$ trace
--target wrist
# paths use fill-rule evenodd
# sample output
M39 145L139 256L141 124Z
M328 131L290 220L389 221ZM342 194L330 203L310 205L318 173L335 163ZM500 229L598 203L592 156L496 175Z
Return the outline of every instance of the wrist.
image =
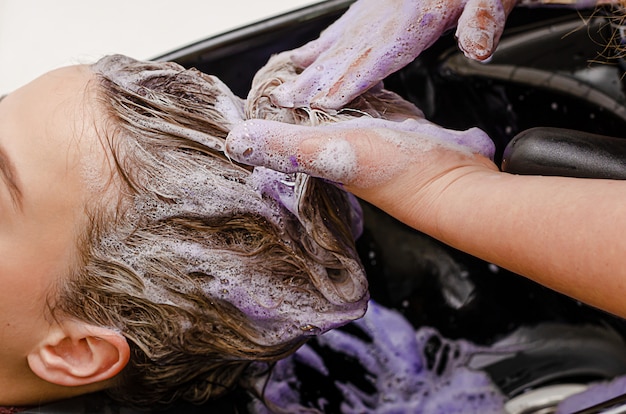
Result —
M460 159L452 167L442 168L445 162L449 162L451 156L448 152L441 160L435 159L427 165L420 163L413 163L410 169L383 185L368 189L347 189L359 197L379 207L395 218L416 229L439 239L446 233L450 223L446 216L455 214L454 210L471 208L472 198L480 193L479 189L483 187L495 177L503 175L492 161L484 156L457 154Z
M494 181L500 181L504 174L500 172L494 164L481 163L480 165L470 165L457 168L440 177L427 187L425 192L414 206L414 210L411 214L415 221L409 225L439 240L446 242L453 241L457 234L458 230L474 217L480 217L471 213L473 209L482 208L484 199L493 186Z

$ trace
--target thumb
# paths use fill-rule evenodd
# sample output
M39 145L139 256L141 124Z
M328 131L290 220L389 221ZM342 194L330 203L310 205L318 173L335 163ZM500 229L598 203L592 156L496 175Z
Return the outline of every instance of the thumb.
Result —
M255 166L261 166L287 173L301 172L341 183L351 182L357 172L357 155L353 146L349 129L320 127L300 126L273 121L261 120L249 120L238 125L230 131L226 141L226 154L233 159L242 163Z

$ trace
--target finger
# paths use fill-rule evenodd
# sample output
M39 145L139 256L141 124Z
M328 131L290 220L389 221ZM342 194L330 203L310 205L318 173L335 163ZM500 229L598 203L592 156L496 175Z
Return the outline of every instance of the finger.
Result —
M331 47L335 39L328 37L321 36L321 37L302 46L292 51L290 55L291 61L299 68L303 69L309 67L318 58L320 54Z
M314 63L306 69L292 81L283 83L272 92L271 97L273 103L278 106L290 108L297 107L308 107L325 110L338 110L379 83L384 78L412 61L427 46L438 37L443 28L439 24L435 30L429 31L430 35L421 34L419 41L412 38L405 39L396 35L394 42L382 35L372 42L357 44L350 47L335 47L322 53Z
M411 119L406 119L401 122L391 122L379 119L364 119L360 118L349 122L354 126L362 128L379 128L383 125L387 130L391 130L399 132L405 132L405 141L412 143L409 146L403 145L404 151L411 150L418 152L423 152L428 148L420 139L429 141L434 144L445 145L450 145L457 151L468 152L481 155L488 158L493 159L495 152L495 145L493 141L485 132L480 129L475 127L464 130L456 130L448 129L424 119L415 118Z
M315 63L307 68L291 82L286 82L275 89L271 95L271 100L275 105L288 108L297 107L308 107L326 110L335 110L341 108L379 82L387 74L380 69L384 64L383 58L378 56L372 56L372 47L366 45L349 49L330 50L322 54Z
M352 35L355 28L354 24L363 20L363 15L367 15L370 8L367 1L360 0L353 3L341 17L321 32L319 38L310 42L299 48L292 51L291 58L293 63L301 68L305 68L311 65L318 58L320 54L329 49L341 41L343 37ZM370 4L373 1L369 0Z
M302 172L337 182L351 181L357 170L356 154L346 137L350 130L338 130L321 127L316 128L286 124L274 121L250 120L236 126L227 136L226 152L231 158L245 164L257 166L264 166L285 173Z
M467 57L479 61L483 61L491 57L498 43L504 29L506 18L516 3L516 0L468 0L464 10L459 19L456 33L459 47Z
M338 43L344 34L345 30L342 19L346 19L346 14L341 19L337 21L323 31L318 38L292 51L290 58L295 65L300 68L306 68L315 62L315 61L322 53L331 48ZM348 18L351 14L347 14Z
M363 37L362 30L363 22L370 20L366 17L373 9L367 1L361 0L352 4L350 8L336 21L323 31L318 38L290 52L290 60L298 67L304 70L297 80L287 82L275 89L271 97L272 101L275 105L288 108L297 107L309 107L314 97L322 91L329 89L334 80L341 77L336 66L348 63L349 55L354 55L348 51L354 51L352 41L346 41L354 36ZM350 100L346 100L329 107L324 107L321 109L337 109Z
M413 129L416 132L427 135L433 139L457 145L472 153L479 154L493 160L495 153L495 145L493 141L485 132L478 128L472 128L460 131L447 129L432 123L426 121L421 123L418 127Z
M326 110L335 110L341 108L389 75L411 62L425 49L437 40L443 31L450 28L459 13L453 12L440 16L441 12L429 3L403 2L403 10L373 9L379 13L368 20L345 20L349 23L359 22L358 33L342 34L338 32L333 44L325 50L293 81L284 83L272 92L272 102L276 105L284 107L309 107ZM449 2L459 10L464 0ZM365 19L359 14L359 19ZM377 30L366 29L372 27Z

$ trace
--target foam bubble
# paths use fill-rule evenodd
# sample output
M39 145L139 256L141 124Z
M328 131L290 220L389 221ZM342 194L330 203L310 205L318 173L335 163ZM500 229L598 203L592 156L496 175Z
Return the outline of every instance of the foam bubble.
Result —
M297 377L298 365L304 365L315 371L322 381L332 382L341 401L341 412L378 413L408 412L430 414L434 413L449 414L456 413L501 414L504 410L504 396L484 372L467 368L473 354L489 351L465 341L453 341L444 338L431 328L425 327L415 331L406 319L396 312L370 301L369 309L363 319L353 323L354 327L362 332L359 336L346 332L332 331L314 340L315 346L305 345L291 357L278 363L267 382L265 377L258 378L257 387L263 387L264 400L288 412L323 412L328 403L328 397L304 397L301 380ZM336 367L325 361L358 361L358 366L353 367L354 383L347 379L345 374L332 376ZM260 414L272 412L258 399L251 404L251 411ZM324 350L332 350L331 360L323 360L328 351L319 354Z
M350 143L341 139L333 139L323 146L312 162L312 169L316 171L324 171L325 176L332 180L339 181L344 181L351 180L358 169L357 157L355 152Z

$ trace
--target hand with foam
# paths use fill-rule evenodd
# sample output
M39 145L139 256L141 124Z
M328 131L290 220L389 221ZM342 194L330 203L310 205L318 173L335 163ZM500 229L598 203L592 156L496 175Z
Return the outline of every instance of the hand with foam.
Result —
M508 15L518 0L357 0L342 17L324 31L319 38L292 52L292 60L305 71L294 81L285 83L273 92L272 101L280 107L311 107L325 109L338 109L386 77L409 63L438 39L443 32L457 26L456 34L460 49L470 58L481 61L490 57L500 38Z
M423 119L409 119L399 122L363 117L356 119L314 127L293 125L263 120L249 120L235 127L228 136L226 151L231 158L246 164L266 167L287 173L302 172L339 183L352 193L384 209L388 208L400 215L405 214L403 205L408 202L407 191L414 203L418 203L423 192L437 191L433 183L445 185L447 178L454 179L456 172L468 167L497 169L490 160L494 151L493 141L483 132L475 127L466 131L448 130Z

